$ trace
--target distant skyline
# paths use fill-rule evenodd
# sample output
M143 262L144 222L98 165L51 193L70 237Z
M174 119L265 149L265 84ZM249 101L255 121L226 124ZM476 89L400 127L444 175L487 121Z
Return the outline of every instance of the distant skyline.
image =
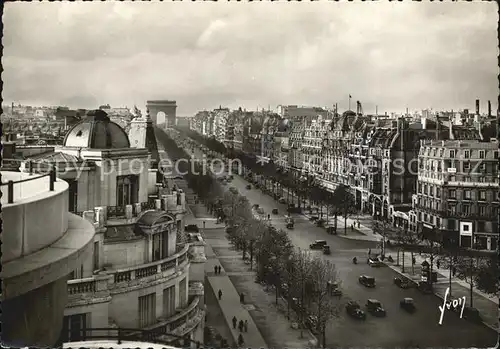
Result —
M240 107L252 110L291 104L330 107L337 103L340 111L348 108L348 96L352 94L351 109L356 109L356 100L360 100L366 113L374 113L376 104L379 112L400 113L431 108L438 110L475 109L475 99L481 99L481 112L485 112L490 99L495 114L498 103L498 73L497 2L397 3L343 3L320 1L294 3L284 2L170 2L158 3L128 2L42 3L8 2L4 4L3 104L64 105L73 108L95 108L106 103L114 107L137 106L144 111L147 99L168 99L177 101L178 115L191 116L199 110L212 110L220 105L234 109Z

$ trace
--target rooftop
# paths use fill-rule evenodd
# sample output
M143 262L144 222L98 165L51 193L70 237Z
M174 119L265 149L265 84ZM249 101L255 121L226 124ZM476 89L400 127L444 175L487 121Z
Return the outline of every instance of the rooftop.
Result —
M423 147L428 147L432 146L434 147L455 148L463 148L484 149L497 150L499 145L498 141L483 142L476 140L431 140L429 141L423 141L422 144Z

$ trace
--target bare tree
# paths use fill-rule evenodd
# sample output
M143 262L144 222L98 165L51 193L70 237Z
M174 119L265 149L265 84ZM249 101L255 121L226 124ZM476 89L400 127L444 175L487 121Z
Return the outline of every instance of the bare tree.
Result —
M338 285L340 284L336 267L331 261L317 257L312 260L311 267L311 272L310 276L314 286L314 300L316 312L318 329L322 335L322 347L326 349L326 327L329 320L339 316L341 307L338 297L332 297L331 292L331 285L335 283Z
M307 312L306 304L307 298L306 288L312 271L312 259L309 251L299 249L292 255L293 263L290 271L292 274L291 281L293 282L289 286L291 290L295 290L294 295L296 293L298 301L295 305L295 310L299 318L301 339L303 336L303 326Z

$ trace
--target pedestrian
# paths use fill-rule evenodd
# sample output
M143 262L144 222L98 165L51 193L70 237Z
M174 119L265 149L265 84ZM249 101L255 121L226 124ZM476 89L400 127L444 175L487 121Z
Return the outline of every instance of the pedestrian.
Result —
M214 274L217 275L217 272L218 270L216 265L214 265Z
M221 300L222 296L222 292L219 288L218 295L219 300Z
M243 320L240 320L238 324L238 328L240 332L243 332L244 323Z
M358 220L358 228L360 228L360 222Z
M220 276L221 272L221 267L219 264L218 269L218 273Z
M244 304L244 295L242 292L240 295L240 303Z
M415 265L416 264L416 260L415 257L412 257L412 265Z
M452 268L452 276L455 277L456 272L456 268L454 265Z
M233 329L236 329L237 319L234 315L232 319Z
M245 333L248 332L248 320L245 320L244 323L244 331Z
M242 334L240 333L238 337L238 345L241 346L244 344L244 340Z
M205 230L206 225L206 221L203 221L203 227Z
M371 254L371 248L369 248L368 252L368 256L372 255Z
M437 269L440 269L440 260L437 260L436 265L437 265Z

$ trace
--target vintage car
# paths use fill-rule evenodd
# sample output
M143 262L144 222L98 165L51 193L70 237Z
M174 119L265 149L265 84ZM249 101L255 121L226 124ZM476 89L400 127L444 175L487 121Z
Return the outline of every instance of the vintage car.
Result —
M399 287L403 289L411 288L411 283L409 280L397 277L395 277L394 280L394 284Z
M323 219L319 219L317 220L316 220L315 224L319 227L323 227L326 221Z
M416 309L415 307L413 298L404 298L404 299L400 301L400 307L405 310L411 313L413 313Z
M378 258L369 258L368 260L368 264L372 267L380 267L384 265Z
M359 283L367 287L374 288L376 284L375 279L374 277L369 276L365 275L361 275L358 279Z
M310 249L322 250L323 248L323 247L327 245L327 242L324 240L315 240L315 242L309 245Z
M334 226L327 226L326 229L327 233L332 235L336 235L337 233L336 227Z
M371 314L375 316L382 317L386 316L386 312L381 303L381 302L375 299L368 299L366 305L367 311Z
M311 315L306 318L305 323L308 329L314 334L319 334L318 327L318 321L317 316Z
M323 247L323 254L328 255L332 254L331 253L330 246L326 245L324 246Z
M327 288L331 296L342 296L342 292L337 282L328 281L327 284Z
M249 183L247 186L246 184L246 189L248 190L252 189L252 187Z
M345 309L346 307L346 312L351 316L355 318L365 320L366 318L366 313L362 310L361 309L360 305L355 301L350 301L346 304Z
M275 209L272 209L272 214L278 214L278 212L279 212L277 208L273 208Z
M286 203L286 199L284 197L280 197L282 198L279 198L278 202L282 204L285 204Z

